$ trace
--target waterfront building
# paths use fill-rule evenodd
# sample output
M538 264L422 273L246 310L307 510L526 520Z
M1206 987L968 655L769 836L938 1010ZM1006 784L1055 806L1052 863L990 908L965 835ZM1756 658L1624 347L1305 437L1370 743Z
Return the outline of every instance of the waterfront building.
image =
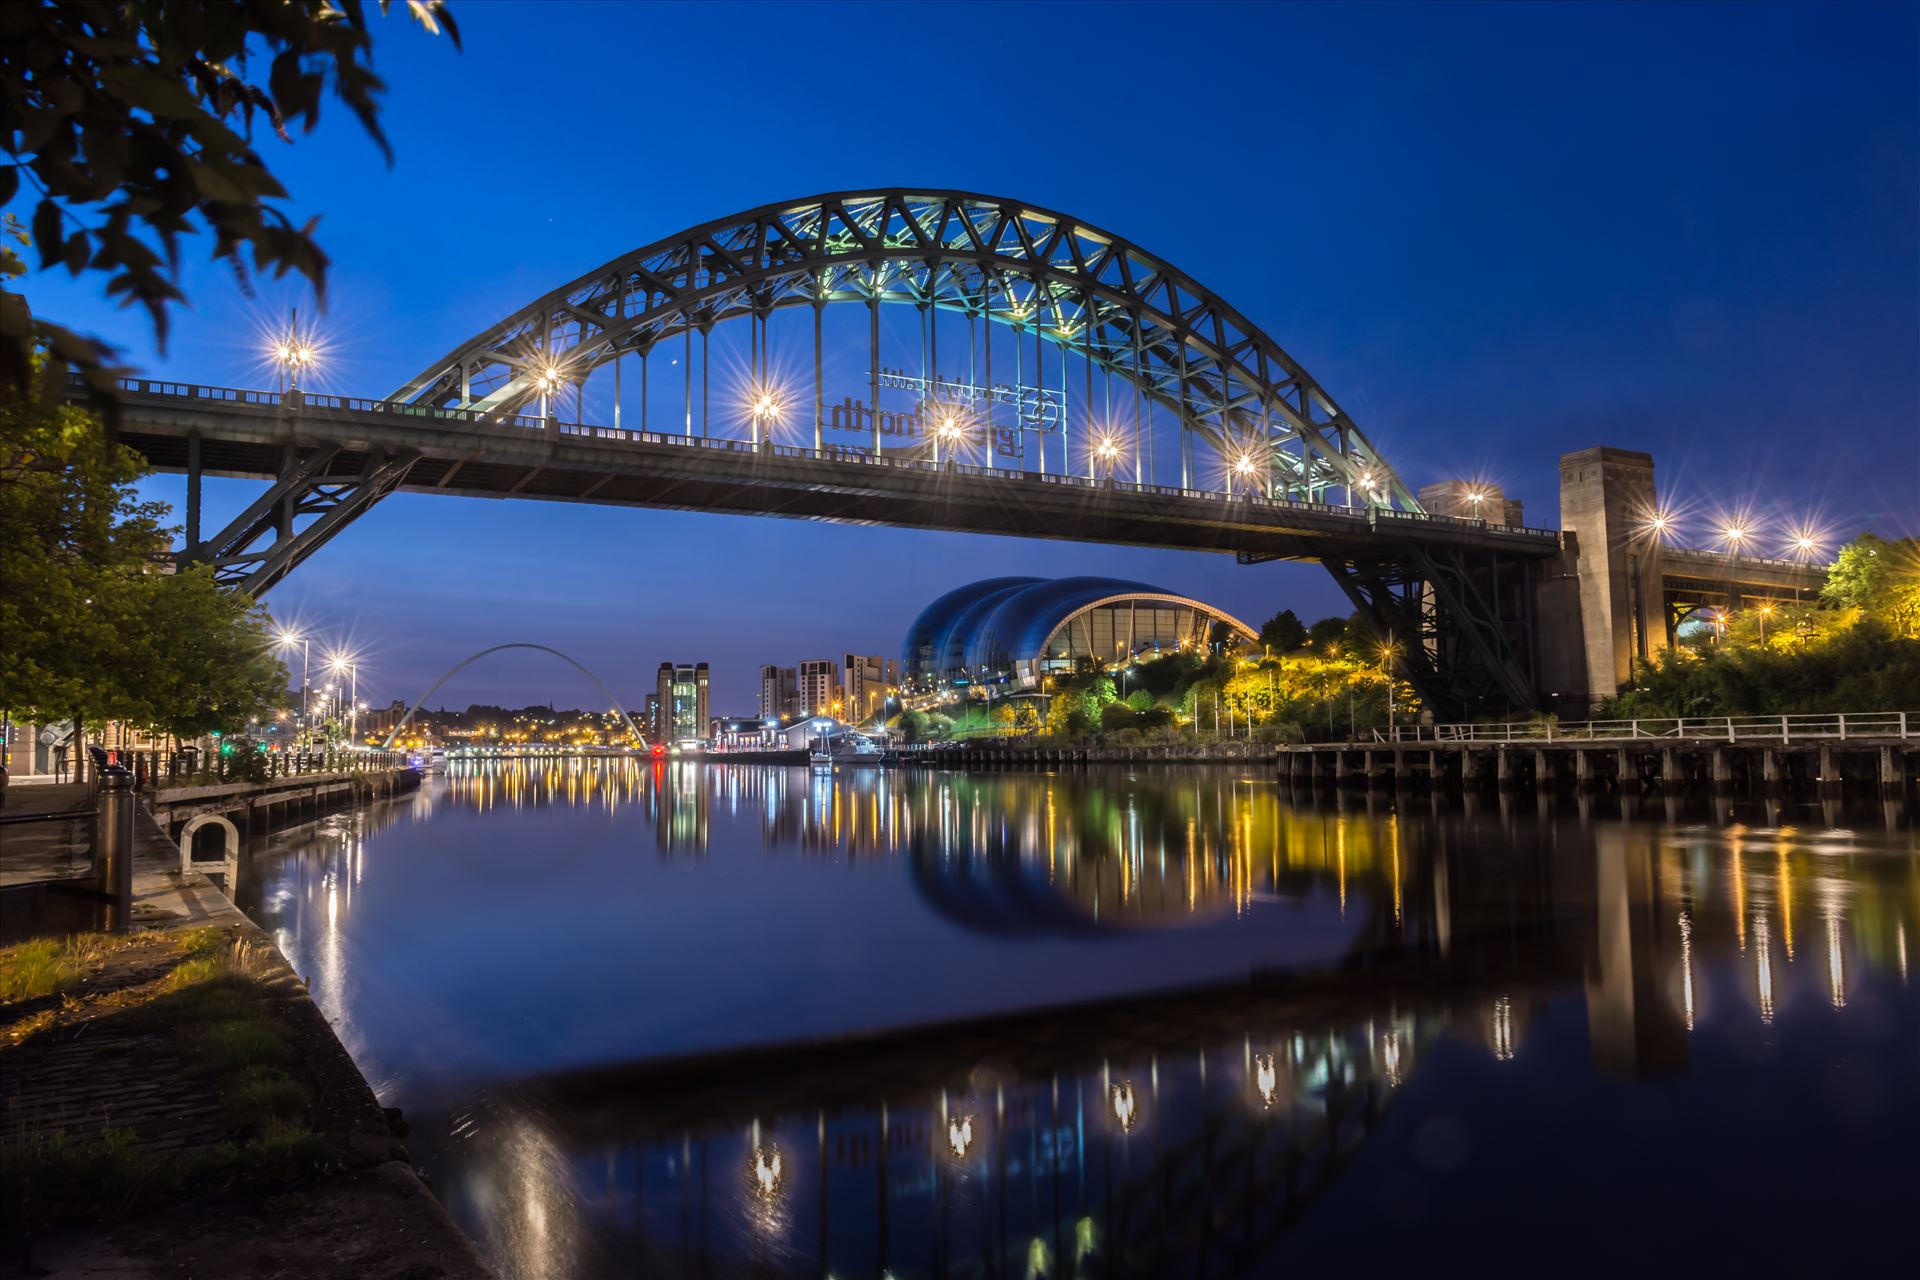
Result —
M1071 671L1083 660L1094 659L1111 667L1211 643L1219 632L1256 644L1258 635L1247 624L1215 607L1142 583L1099 577L1048 579L1008 577L979 581L947 593L926 607L909 629L902 660L904 687L915 692L973 689L1011 692L1038 688L1048 673Z
M900 667L898 660L878 655L857 655L850 653L843 655L842 676L842 718L849 723L864 724L884 714L888 700L899 685Z
M836 714L836 705L842 701L837 663L830 659L803 660L798 667L797 685L800 711L802 715Z
M646 694L641 722L641 727L650 740L662 740L659 714L661 702L657 692Z
M704 742L710 719L709 700L710 671L708 663L682 664L662 662L658 670L656 695L657 703L655 736L664 743L696 744Z
M795 668L764 664L760 669L759 717L763 720L776 720L799 713L797 674Z

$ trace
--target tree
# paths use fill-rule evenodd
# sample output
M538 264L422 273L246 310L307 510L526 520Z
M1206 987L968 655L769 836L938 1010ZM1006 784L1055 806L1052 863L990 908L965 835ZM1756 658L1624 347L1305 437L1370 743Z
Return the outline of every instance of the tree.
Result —
M1308 629L1308 641L1314 648L1325 652L1331 646L1347 647L1350 639L1350 631L1348 619L1341 617L1327 617L1316 621Z
M13 200L23 179L38 196L30 225L40 267L105 273L108 295L145 308L164 346L169 307L185 300L178 283L180 235L211 230L213 258L226 261L245 289L254 273L303 275L324 303L327 257L312 237L314 220L298 227L278 205L288 194L251 143L256 115L284 142L317 126L325 89L346 105L391 162L392 153L379 124L380 78L371 70L372 37L361 0L301 0L272 4L203 0L139 3L134 0L17 0L0 8L0 145L13 163L0 166L0 205ZM58 395L71 363L104 395L112 394L111 351L100 343L32 318L23 298L0 288L0 393L23 391L32 349L44 344L53 358L49 388ZM409 13L430 33L459 37L442 0L406 0Z
M218 588L208 567L176 574L161 572L156 559L166 544L165 505L139 502L132 485L144 469L137 455L110 440L99 417L72 406L46 403L32 380L18 394L0 394L0 637L0 710L24 717L84 724L119 720L184 736L241 729L249 718L276 707L286 688L285 670L271 657L264 616L247 596ZM43 377L46 361L39 360L34 378Z
M1304 647L1308 638L1308 630L1292 609L1285 609L1275 614L1262 625L1259 638L1263 646L1275 653L1287 653L1294 652Z
M1898 636L1920 635L1920 541L1910 537L1890 542L1867 532L1842 548L1831 568L1821 596L1828 603L1839 608L1856 608L1886 624Z
M132 704L134 673L122 655L120 629L140 612L131 594L149 559L162 544L163 505L139 502L131 485L143 470L139 456L109 440L96 417L72 406L42 404L37 384L44 361L36 361L32 380L16 394L0 394L0 637L0 709L52 719L99 720L118 715Z

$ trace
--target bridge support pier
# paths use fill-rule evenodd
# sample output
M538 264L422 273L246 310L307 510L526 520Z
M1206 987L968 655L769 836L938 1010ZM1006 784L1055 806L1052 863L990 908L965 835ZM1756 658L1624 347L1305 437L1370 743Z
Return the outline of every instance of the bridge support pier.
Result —
M1631 783L1637 786L1640 781L1636 760L1632 752L1626 748L1617 748L1616 753L1616 783L1623 790Z
M1905 784L1904 758L1901 752L1895 747L1888 745L1879 748L1879 776L1882 792L1890 794L1898 794L1904 790Z
M1575 749L1574 760L1576 789L1583 792L1593 790L1596 781L1593 769L1592 754L1587 748Z
M1765 748L1762 752L1762 781L1767 790L1776 791L1782 788L1783 784L1781 753L1773 748Z
M1817 787L1822 794L1838 794L1842 786L1842 776L1834 764L1831 746L1823 743L1819 748L1818 759L1818 776Z
M1557 781L1552 764L1546 751L1537 749L1533 752L1534 776L1534 785L1536 789L1543 790Z
M1513 752L1504 747L1496 749L1496 772L1497 784L1501 790L1510 790L1516 785L1513 770Z
M1676 790L1686 781L1679 752L1673 748L1662 748L1661 757L1662 768L1661 781L1670 790Z
M1711 754L1711 781L1713 790L1718 793L1732 792L1734 786L1734 780L1731 754L1726 748L1715 748Z

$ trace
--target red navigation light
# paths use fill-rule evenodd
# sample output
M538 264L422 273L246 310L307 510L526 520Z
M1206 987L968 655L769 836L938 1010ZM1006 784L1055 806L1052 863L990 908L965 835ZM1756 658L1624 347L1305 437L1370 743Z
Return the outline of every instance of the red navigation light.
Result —
M652 747L652 754L656 757L661 757L665 755L665 749L663 745L655 743Z

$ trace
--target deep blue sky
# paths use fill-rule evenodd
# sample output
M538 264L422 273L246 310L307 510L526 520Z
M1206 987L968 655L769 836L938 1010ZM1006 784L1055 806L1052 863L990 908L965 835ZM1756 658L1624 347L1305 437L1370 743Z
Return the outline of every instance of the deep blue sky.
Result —
M1336 396L1411 483L1479 473L1526 499L1530 523L1556 524L1559 454L1600 443L1653 451L1664 487L1699 515L1745 504L1778 529L1812 514L1836 531L1913 532L1920 503L1920 7L1870 6L1011 5L686 7L456 1L466 53L390 19L380 25L377 67L392 83L385 119L398 156L392 169L336 105L316 135L262 147L334 258L325 388L378 396L499 315L623 252L696 223L778 199L871 185L951 187L1017 197L1101 224L1177 264L1268 330ZM919 606L963 580L1000 573L1114 573L1199 595L1255 622L1286 605L1311 617L1342 605L1317 566L1240 567L1222 557L553 504L390 498L272 592L270 606L364 650L363 696L409 697L466 652L510 639L551 643L576 655L637 704L662 658L713 663L719 711L751 708L757 664L853 651L893 653ZM300 296L275 285L247 298L191 244L190 296L163 358L139 317L101 304L96 284L51 273L27 281L36 311L117 341L153 373L230 385L268 385L254 334ZM454 681L443 700L597 702L586 682L552 660L504 655ZM209 492L212 527L253 492L235 482ZM151 488L177 503L183 485L163 477Z

